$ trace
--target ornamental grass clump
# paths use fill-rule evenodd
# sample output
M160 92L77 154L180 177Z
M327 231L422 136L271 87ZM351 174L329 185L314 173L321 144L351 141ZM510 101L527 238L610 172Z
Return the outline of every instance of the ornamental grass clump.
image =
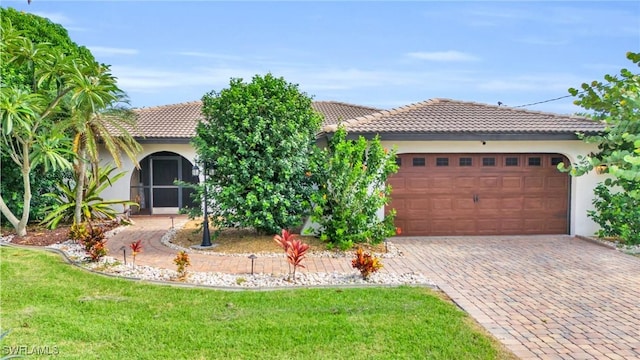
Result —
M295 282L295 277L297 268L300 267L304 268L305 266L300 263L304 260L306 253L309 248L309 245L300 241L301 240L296 239L297 235L292 233L287 230L283 229L280 235L274 235L274 241L285 251L289 265L289 275ZM293 272L291 269L293 266Z
M187 276L187 267L191 265L188 253L184 251L180 251L176 256L174 259L174 262L177 266L177 271L178 275L177 278L180 282L186 280Z
M352 267L359 270L364 280L368 280L371 274L380 270L383 266L379 258L368 253L365 253L361 247L358 247L355 253L355 257L352 261Z

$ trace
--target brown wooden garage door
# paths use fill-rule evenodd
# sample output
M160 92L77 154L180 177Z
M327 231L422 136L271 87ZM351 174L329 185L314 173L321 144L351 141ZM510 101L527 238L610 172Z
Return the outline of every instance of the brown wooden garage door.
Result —
M564 156L556 154L398 154L399 171L389 179L392 189L392 200L387 209L395 208L397 212L395 223L404 236L483 235L538 234L567 234L568 228L569 174L558 172L556 165L560 162L569 163Z

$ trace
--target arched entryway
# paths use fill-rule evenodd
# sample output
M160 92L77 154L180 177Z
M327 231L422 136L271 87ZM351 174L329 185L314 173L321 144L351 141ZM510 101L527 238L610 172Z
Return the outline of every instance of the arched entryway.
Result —
M198 178L192 176L192 163L182 156L173 152L164 151L151 154L140 161L140 169L134 169L131 176L130 185L130 199L136 202L141 206L132 208L132 213L147 214L177 214L181 208L195 206L191 196L193 189L174 184L177 180L197 184Z

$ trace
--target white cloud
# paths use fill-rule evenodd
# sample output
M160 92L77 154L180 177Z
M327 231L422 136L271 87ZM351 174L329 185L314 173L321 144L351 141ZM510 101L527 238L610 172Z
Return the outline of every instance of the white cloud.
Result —
M466 53L457 51L449 50L451 51L429 52L415 52L407 53L406 56L417 59L430 61L445 62L462 62L477 61L481 59L473 55Z
M107 47L97 46L88 46L89 50L91 51L93 55L100 56L108 56L129 55L135 55L139 53L138 49L120 48Z

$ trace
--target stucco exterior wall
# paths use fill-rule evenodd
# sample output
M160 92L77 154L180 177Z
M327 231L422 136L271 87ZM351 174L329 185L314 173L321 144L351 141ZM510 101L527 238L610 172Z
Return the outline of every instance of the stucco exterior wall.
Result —
M567 157L572 163L577 162L577 155L584 155L596 150L595 146L577 140L571 141L488 141L484 143L480 141L382 141L383 146L391 148L395 146L399 154L404 153L558 153ZM587 210L592 209L593 190L598 183L604 180L604 175L598 175L594 171L582 177L571 177L570 225L570 234L591 236L598 230L598 225L586 216ZM134 167L133 163L128 159L123 159L122 170L127 171L127 175L123 177L103 192L103 197L107 199L129 199L131 174ZM191 144L160 144L144 143L142 153L138 155L139 160L154 153L162 151L172 151L192 161L197 156ZM112 161L110 156L105 151L101 152L104 163ZM383 216L383 208L379 212L379 216Z
M130 196L130 184L132 171L134 170L134 165L130 159L124 157L122 160L122 166L118 171L126 171L127 175L124 176L103 191L102 196L106 199L122 199L129 200ZM142 152L137 156L139 161L154 153L164 151L170 151L182 156L192 162L196 156L195 149L189 143L181 144L164 144L144 143ZM100 153L101 163L113 163L112 157L103 148ZM116 207L117 210L121 211L124 209Z
M577 162L577 155L585 155L598 149L593 145L585 143L579 140L567 141L488 141L484 142L480 141L382 141L383 146L391 148L395 146L399 154L404 153L556 153L564 155L573 163ZM579 177L571 177L570 226L570 234L590 236L597 231L598 225L587 217L587 211L592 209L593 190L597 184L605 179L605 175L599 175L593 172Z

